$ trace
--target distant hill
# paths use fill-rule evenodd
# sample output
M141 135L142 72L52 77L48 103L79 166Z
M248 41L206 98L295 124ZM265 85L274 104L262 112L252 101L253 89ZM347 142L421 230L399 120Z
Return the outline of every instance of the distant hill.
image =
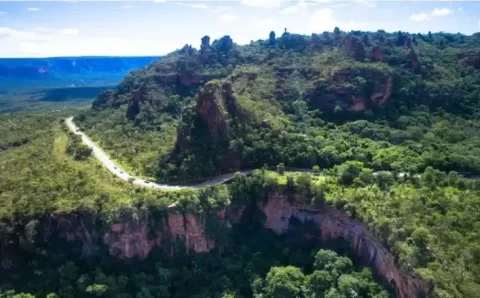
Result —
M25 91L30 91L39 87L80 87L109 85L118 83L122 78L133 69L137 69L149 64L158 59L158 57L56 57L52 58L6 58L0 59L0 92Z

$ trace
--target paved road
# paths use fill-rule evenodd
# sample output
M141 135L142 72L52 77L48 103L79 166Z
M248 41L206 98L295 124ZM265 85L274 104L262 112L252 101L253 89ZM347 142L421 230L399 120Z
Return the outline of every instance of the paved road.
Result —
M160 184L153 182L148 182L138 177L128 174L111 160L100 147L99 147L84 133L77 127L73 121L73 117L68 117L65 122L69 129L75 134L81 136L82 141L89 147L90 147L95 158L97 158L110 172L126 182L130 182L134 185L143 187L159 189L160 190L175 190L187 188L201 188L213 185L220 184L230 181L233 177L235 173L225 174L195 185L187 186ZM253 170L240 171L245 174L250 174Z
M163 190L174 190L190 188L201 188L213 185L222 184L232 180L235 173L224 174L198 184L187 186L160 184L153 182L147 182L141 178L130 175L123 170L117 165L104 153L102 149L95 144L86 134L80 131L73 121L73 117L68 117L65 122L69 129L76 135L80 135L84 143L93 150L93 155L112 173L121 179L128 182L133 181L132 184L138 186ZM312 172L312 169L291 168L290 166L289 171L298 172ZM244 170L239 173L247 174L251 174L254 170ZM402 172L398 174L398 177L403 177L407 174ZM414 176L420 178L420 175L417 174ZM376 171L374 175L378 174Z

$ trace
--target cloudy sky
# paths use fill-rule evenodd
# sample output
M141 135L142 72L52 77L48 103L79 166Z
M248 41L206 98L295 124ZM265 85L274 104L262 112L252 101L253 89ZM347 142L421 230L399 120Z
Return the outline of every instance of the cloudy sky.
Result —
M162 55L182 46L187 43L199 47L201 36L208 35L214 39L229 34L238 44L244 44L254 40L267 38L270 31L275 30L279 36L286 27L289 32L308 34L315 32L331 31L336 25L343 30L375 30L421 32L440 31L470 34L480 31L480 2L468 1L378 1L352 0L348 1L318 0L241 0L195 1L171 0L139 1L0 1L0 57L30 57L104 55Z

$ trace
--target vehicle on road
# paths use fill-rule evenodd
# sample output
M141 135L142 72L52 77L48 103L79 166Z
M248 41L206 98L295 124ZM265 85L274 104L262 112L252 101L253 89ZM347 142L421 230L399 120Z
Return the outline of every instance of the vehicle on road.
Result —
M151 182L147 180L143 181L147 184L149 184Z

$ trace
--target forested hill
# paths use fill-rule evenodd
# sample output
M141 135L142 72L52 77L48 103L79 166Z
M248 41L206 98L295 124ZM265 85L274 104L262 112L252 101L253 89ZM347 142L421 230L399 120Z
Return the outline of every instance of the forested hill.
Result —
M333 31L307 36L285 32L279 38L271 31L269 38L242 46L236 45L228 35L213 41L205 35L199 50L187 45L144 68L128 75L115 90L102 93L93 104L92 110L77 117L81 125L102 142L105 148L118 156L121 162L139 174L166 180L182 180L195 179L241 168L256 168L281 162L291 166L308 167L315 165L330 167L350 159L360 160L374 169L419 172L430 166L445 171L480 172L477 141L477 122L471 122L479 116L480 72L480 34L469 36L458 34L421 34L374 32L343 32L337 28Z

